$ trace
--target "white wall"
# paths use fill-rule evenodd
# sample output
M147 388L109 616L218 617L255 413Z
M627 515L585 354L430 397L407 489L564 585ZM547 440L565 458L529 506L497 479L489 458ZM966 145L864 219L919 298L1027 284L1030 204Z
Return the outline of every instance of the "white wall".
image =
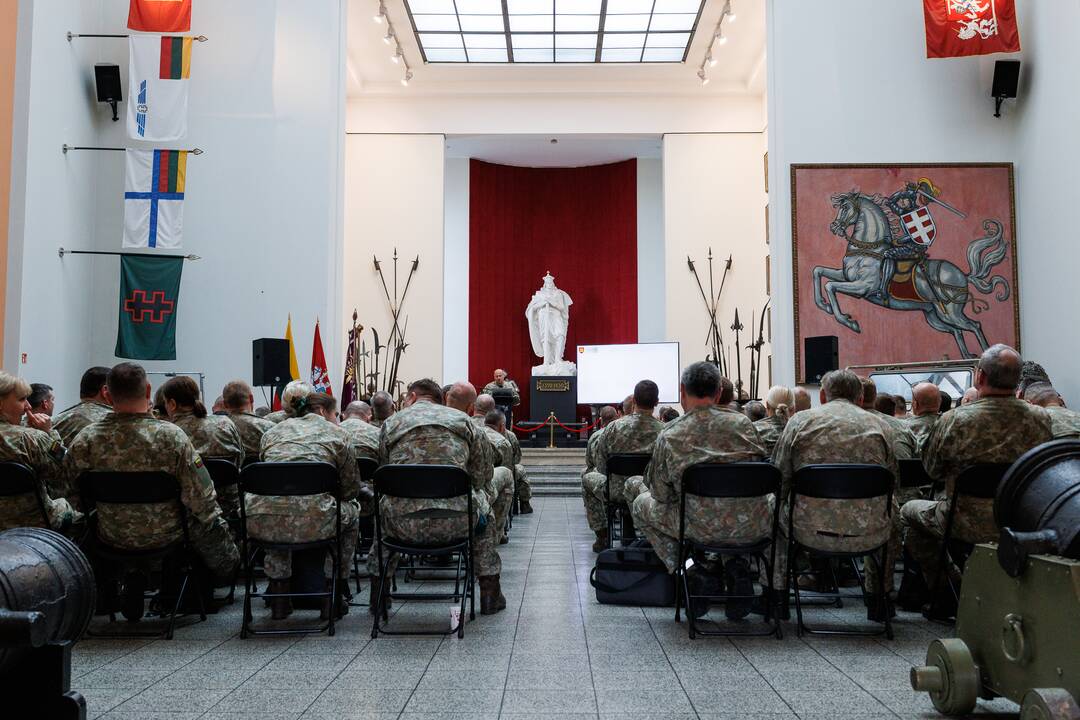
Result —
M680 342L682 364L706 358L709 320L697 285L687 266L687 256L695 261L705 292L709 294L708 248L713 248L715 288L718 293L726 259L732 255L732 266L722 295L717 316L728 353L729 373L735 380L734 334L729 329L737 306L744 329L739 342L745 347L757 332L751 329L751 313L760 313L765 301L765 256L768 251L765 242L764 210L763 133L666 135L664 139L664 207L666 274L666 338ZM749 352L742 351L742 379L749 383ZM766 362L771 349L767 343L760 354ZM767 371L762 377L761 390L766 391Z
M444 138L440 135L348 135L346 142L344 267L346 272L342 306L350 317L353 307L359 309L359 322L368 328L375 327L383 344L387 344L393 320L371 258L379 256L390 292L393 296L393 251L396 246L399 256L399 285L403 291L411 262L419 255L420 265L406 301L401 322L408 318L406 340L410 345L402 361L399 376L404 382L423 376L439 379L443 372L444 300ZM363 334L370 352L374 343L369 329ZM343 316L342 323L352 323Z
M251 378L251 339L282 336L290 311L302 375L308 372L315 318L322 319L324 345L335 385L340 385L343 341L340 333L341 167L344 118L344 69L343 4L335 1L303 5L285 0L232 0L228 3L196 3L191 31L211 38L193 48L188 138L172 147L201 147L206 154L189 158L184 251L204 259L185 265L178 312L177 361L147 363L148 370L203 370L211 398L230 378ZM120 251L123 203L123 155L119 153L59 153L62 142L104 146L137 146L125 136L124 122L112 123L93 99L93 61L119 62L126 94L127 43L121 40L82 38L68 44L64 32L125 32L127 0L37 2L34 6L25 215L27 224L13 238L22 248L21 263L12 263L17 304L9 303L10 353L29 352L26 376L55 384L61 405L76 400L78 377L88 364L114 364L119 270L116 257L56 256L56 247ZM46 308L59 309L45 323L32 314Z
M446 383L468 378L469 343L469 283L470 239L469 176L470 162L468 158L447 158L445 162L445 187L444 278L443 372L441 376Z
M778 382L794 381L794 355L792 294L790 165L794 163L895 163L914 162L1019 161L1015 140L1020 120L1015 112L995 120L990 92L994 57L925 60L923 5L912 2L867 2L863 0L831 0L825 13L820 4L798 0L768 0L770 216L772 241L774 372ZM1022 249L1020 288L1022 309L1039 280L1025 271ZM1019 246L1031 241L1020 217ZM1050 104L1069 91L1060 88L1053 98L1045 100L1048 113ZM1030 337L1031 327L1024 327L1024 338Z
M1080 336L1074 320L1080 312L1080 301L1073 289L1080 274L1080 256L1077 252L1074 211L1080 204L1080 184L1076 183L1075 168L1080 158L1080 139L1076 131L1076 120L1080 115L1080 99L1076 94L1076 70L1080 65L1080 48L1066 29L1080 24L1080 3L1074 1L1057 3L1024 2L1020 16L1022 43L1026 47L1019 101L1013 113L1020 126L1017 182L1020 268L1022 289L1021 318L1024 355L1042 363L1072 408L1080 407L1080 377L1076 373L1080 347Z
M639 158L637 162L637 230L638 304L638 342L657 342L666 340L666 298L663 175L663 160Z

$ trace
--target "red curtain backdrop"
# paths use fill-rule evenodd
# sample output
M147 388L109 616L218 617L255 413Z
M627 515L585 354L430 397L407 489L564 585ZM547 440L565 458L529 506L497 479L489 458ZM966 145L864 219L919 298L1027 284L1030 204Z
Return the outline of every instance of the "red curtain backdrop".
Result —
M517 424L529 421L529 386L532 366L542 363L532 352L524 310L548 270L558 286L572 297L565 359L576 362L576 345L631 343L637 342L637 204L636 160L582 168L530 168L506 166L472 160L470 166L469 376L478 389L491 380L493 369L503 367L522 390L522 404L514 411Z

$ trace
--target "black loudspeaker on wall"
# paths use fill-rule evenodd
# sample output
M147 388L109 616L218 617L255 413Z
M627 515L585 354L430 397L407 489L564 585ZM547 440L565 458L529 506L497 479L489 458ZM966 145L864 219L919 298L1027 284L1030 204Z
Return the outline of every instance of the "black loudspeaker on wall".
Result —
M838 348L838 336L818 336L804 338L804 382L808 384L818 384L826 373L838 369L839 365Z
M262 386L270 386L277 387L291 381L289 357L289 344L287 339L265 338L253 340L253 385L257 387Z
M1003 101L1008 98L1016 98L1018 94L1018 87L1021 61L996 61L995 66L991 96L995 99L995 117L1001 117L1001 109Z
M97 101L110 104L113 114L113 121L118 121L117 103L123 101L121 86L120 72L118 64L100 63L94 65Z

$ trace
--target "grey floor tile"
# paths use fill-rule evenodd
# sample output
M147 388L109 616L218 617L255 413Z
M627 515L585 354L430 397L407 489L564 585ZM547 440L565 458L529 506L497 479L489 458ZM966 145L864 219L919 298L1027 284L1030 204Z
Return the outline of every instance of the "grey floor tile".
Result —
M100 717L104 720L196 720L204 716L202 711L188 712L158 712L142 710L135 711L113 710Z
M543 714L576 713L593 713L597 710L596 696L592 690L561 690L515 689L508 688L503 696L502 705L504 711L520 712L527 709L532 712Z
M502 689L472 689L454 688L422 689L418 688L412 695L405 708L405 712L429 712L437 708L444 708L450 711L457 708L481 714L489 713L497 715L502 701Z
M679 687L646 686L634 688L597 688L597 699L599 706L604 712L615 713L626 713L641 712L650 716L654 713L693 713L694 709L686 693Z
M765 714L793 712L792 708L772 689L761 689L754 683L745 689L739 686L721 687L687 687L686 692L693 704L694 709L700 713L723 713L735 711L744 708Z
M401 712L412 694L411 690L384 689L368 690L359 693L352 690L328 689L321 694L307 711L313 713L340 713L346 717L352 714Z
M83 675L72 682L72 687L77 690L90 689L112 689L127 688L142 690L170 675L169 671L164 669L150 670L134 670L127 668L113 668L106 666Z
M270 687L245 683L225 696L212 708L216 712L247 712L254 713L264 711L292 712L300 713L310 706L322 692L322 688L296 687Z
M178 712L206 712L230 691L226 689L184 688L175 688L164 685L157 685L135 695L116 708L125 712L159 712L170 707Z
M87 702L88 718L94 718L102 715L118 706L126 700L136 694L138 690L129 688L119 689L94 689L78 690Z

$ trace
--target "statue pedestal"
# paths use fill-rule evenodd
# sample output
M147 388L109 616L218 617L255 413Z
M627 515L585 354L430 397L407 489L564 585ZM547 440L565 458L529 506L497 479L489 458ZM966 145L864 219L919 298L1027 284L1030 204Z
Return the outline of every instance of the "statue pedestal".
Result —
M576 376L571 375L559 376L533 376L530 381L530 414L532 423L544 422L553 411L557 419L567 425L577 422L576 411L577 402L576 387Z

